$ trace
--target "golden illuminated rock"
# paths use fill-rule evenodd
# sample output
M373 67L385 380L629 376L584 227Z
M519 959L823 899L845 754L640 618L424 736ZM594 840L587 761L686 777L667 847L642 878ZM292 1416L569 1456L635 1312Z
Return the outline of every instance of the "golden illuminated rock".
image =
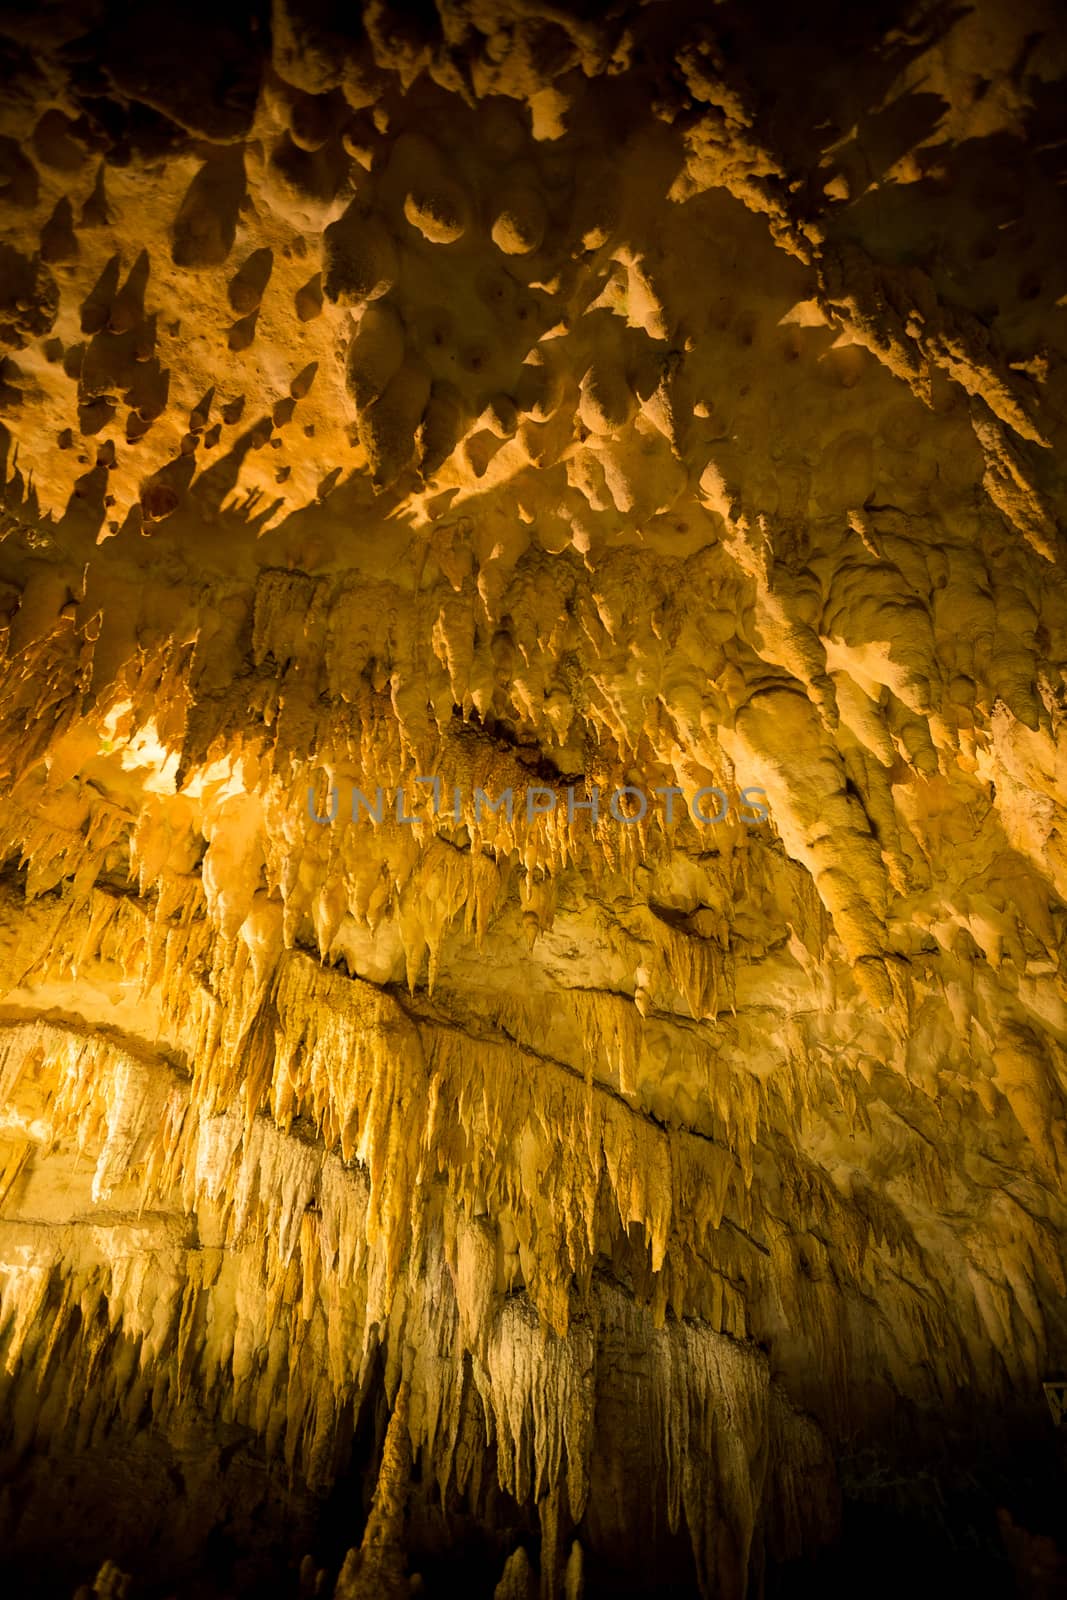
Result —
M785 19L770 5L399 4L124 10L87 1L1 15L0 206L0 1539L17 1593L226 1597L745 1595L941 1591L1054 1593L1064 1579L1062 1440L1041 1386L1067 1372L1067 989L1065 434L1067 427L1063 28L1044 0L817 9Z

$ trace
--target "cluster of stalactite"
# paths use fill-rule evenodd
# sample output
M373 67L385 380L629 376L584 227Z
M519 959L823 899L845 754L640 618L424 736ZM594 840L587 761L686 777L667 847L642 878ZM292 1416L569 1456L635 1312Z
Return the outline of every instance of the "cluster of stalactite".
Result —
M727 1598L835 1536L839 1445L954 1413L969 1395L1033 1415L1042 1376L1067 1361L1067 1054L1063 722L1067 700L1067 591L1060 576L1064 378L1053 91L1063 71L1041 18L929 6L892 36L860 9L795 65L750 7L585 9L367 5L345 21L281 0L250 31L176 15L163 54L149 13L89 25L76 7L0 22L0 48L20 86L0 110L0 174L9 233L0 254L0 1439L12 1462L127 1438L238 1428L312 1496L338 1479L338 1439L372 1417L377 1488L342 1568L301 1577L308 1597L336 1580L338 1600L406 1593L405 1528L430 1491L507 1523L498 1596L578 1597L589 1553L688 1536L700 1591ZM622 789L667 798L630 821L605 803ZM710 824L688 798L714 787L732 804ZM743 819L731 799L755 785L768 817ZM122 1572L104 1565L94 1592L121 1595Z

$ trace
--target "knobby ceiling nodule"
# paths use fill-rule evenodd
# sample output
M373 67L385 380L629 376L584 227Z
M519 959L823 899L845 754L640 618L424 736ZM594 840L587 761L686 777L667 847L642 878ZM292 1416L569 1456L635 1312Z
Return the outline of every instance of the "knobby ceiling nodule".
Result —
M0 1544L9 1593L47 1597L444 1597L747 1596L1062 1593L1065 1486L1058 1380L1066 1376L1067 796L1067 480L1067 32L1054 2L542 5L533 0L134 6L89 0L0 11L0 480Z

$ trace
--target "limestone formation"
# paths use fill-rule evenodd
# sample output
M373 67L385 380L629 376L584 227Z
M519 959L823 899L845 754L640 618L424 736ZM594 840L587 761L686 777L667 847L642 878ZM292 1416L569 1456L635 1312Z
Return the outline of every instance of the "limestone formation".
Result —
M1042 1387L1067 1375L1067 581L1066 36L1052 0L887 0L878 6L407 0L154 8L59 0L0 14L0 1057L0 1546L10 1593L45 1596L634 1597L1056 1592L1067 1582L1063 1424Z

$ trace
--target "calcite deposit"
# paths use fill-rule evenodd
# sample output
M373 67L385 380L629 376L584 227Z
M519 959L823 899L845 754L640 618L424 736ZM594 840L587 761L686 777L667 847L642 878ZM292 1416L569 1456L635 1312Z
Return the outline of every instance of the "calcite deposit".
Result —
M1054 1595L1067 1590L1062 1382L1067 1375L1067 580L1067 31L1054 0L587 5L520 0L277 0L230 7L54 0L0 10L0 1556L7 1594L154 1599L683 1596Z

